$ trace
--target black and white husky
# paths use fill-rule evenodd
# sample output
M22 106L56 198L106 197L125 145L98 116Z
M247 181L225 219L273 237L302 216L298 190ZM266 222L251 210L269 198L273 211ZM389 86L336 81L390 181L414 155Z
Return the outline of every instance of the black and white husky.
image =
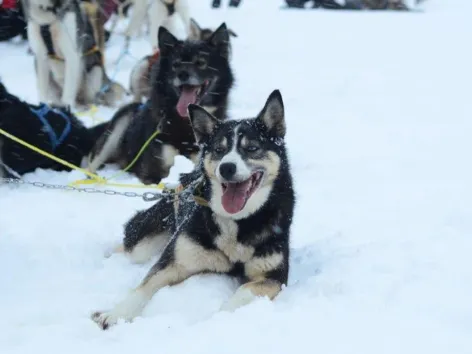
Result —
M106 75L103 60L102 38L97 38L97 33L103 33L103 28L98 28L95 19L91 18L90 5L78 0L22 0L27 19L28 40L35 57L35 64L40 101L49 103L59 106L68 106L72 108L78 105L85 105L96 103L113 106L123 99L126 91L121 85L113 81Z
M142 102L143 99L149 99L150 97L152 85L151 78L151 72L152 66L159 60L159 51L156 51L154 54L148 55L139 60L133 68L130 75L130 85L129 83L130 92L133 96L135 102ZM191 18L190 31L188 38L189 40L198 41L207 41L212 35L215 30L208 28L201 28L195 19ZM227 28L229 35L233 37L237 37L237 34L229 28ZM231 55L231 43L229 43L229 51Z
M137 176L142 183L149 184L158 183L167 176L176 156L181 155L195 161L199 150L195 143L195 139L188 116L187 108L189 104L198 104L204 106L219 119L226 118L229 95L234 79L229 60L229 34L225 23L222 23L206 41L177 40L165 27L160 27L159 34L160 58L153 66L151 98L146 104L131 103L121 108L113 117L106 132L97 142L89 157L89 170L94 172L104 164L117 163L123 169L131 163L147 140L158 129L160 134L152 141L129 171Z
M232 311L249 303L257 297L275 298L288 280L290 230L295 203L295 199L289 163L284 141L286 130L283 101L277 89L269 97L261 112L254 118L220 121L200 106L190 104L189 113L196 138L202 149L199 166L194 172L200 177L192 182L178 195L165 197L147 210L139 212L126 223L123 246L117 248L137 262L145 262L160 251L159 245L166 244L159 258L139 285L110 311L93 312L92 318L103 330L121 320L131 321L140 314L156 292L161 288L179 283L196 274L208 272L225 274L239 278L241 286L231 298L221 306L221 310Z

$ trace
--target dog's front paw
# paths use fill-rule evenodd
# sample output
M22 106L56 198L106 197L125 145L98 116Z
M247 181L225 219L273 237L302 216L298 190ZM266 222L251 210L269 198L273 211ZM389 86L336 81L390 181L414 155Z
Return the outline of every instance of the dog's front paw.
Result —
M124 253L124 245L121 243L117 244L115 244L115 245L106 249L104 253L104 257L106 258L110 258L112 255L120 253Z
M149 300L149 297L144 293L138 290L134 290L120 303L113 308L113 310L107 311L101 312L103 311L94 312L91 317L93 321L97 323L99 327L105 330L114 325L121 319L125 320L125 322L131 322L138 316L139 316Z
M118 321L119 317L112 315L114 314L110 311L104 312L97 311L92 314L91 318L102 330L106 330L111 326L115 325Z

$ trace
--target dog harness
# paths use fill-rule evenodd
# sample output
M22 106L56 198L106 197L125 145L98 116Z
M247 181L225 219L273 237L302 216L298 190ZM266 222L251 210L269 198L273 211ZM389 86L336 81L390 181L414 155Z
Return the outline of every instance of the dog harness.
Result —
M51 32L50 29L50 25L41 25L40 28L40 33L44 43L47 49L48 54L48 58L60 61L64 61L64 58L59 57L54 50ZM90 48L85 50L82 57L86 57L96 53L97 56L97 61L103 64L103 57L101 52L99 48L96 44L93 38L93 44ZM87 72L92 67L93 67L95 63L87 65Z
M158 60L160 55L160 51L158 49L154 54L148 57L148 73L147 71L148 76L150 75L153 64Z
M31 112L36 115L43 125L45 130L49 137L52 148L53 151L62 144L70 132L71 130L71 122L69 117L65 113L60 110L52 108L46 104L41 103L39 108L35 109L30 107ZM65 124L62 133L58 136L47 119L47 115L51 112L56 113L64 119Z

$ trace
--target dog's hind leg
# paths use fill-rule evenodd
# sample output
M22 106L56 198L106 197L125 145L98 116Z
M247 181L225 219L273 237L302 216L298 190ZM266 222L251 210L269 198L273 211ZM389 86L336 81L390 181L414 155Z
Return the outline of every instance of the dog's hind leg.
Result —
M82 69L81 54L81 46L78 45L78 36L79 36L76 16L78 15L74 13L66 13L63 20L60 23L62 28L58 35L59 44L64 54L65 62L65 70L63 92L62 91L61 103L71 108L75 107L77 96L80 86Z
M180 234L169 242L156 264L152 267L139 286L136 288L110 311L100 312L96 312L92 314L92 319L104 330L117 323L119 319L123 319L129 322L141 314L144 309L155 293L160 289L164 287L177 284L187 279L193 275L204 272L225 273L229 271L232 266L226 256L221 251L206 248L184 234Z
M146 210L137 212L125 225L124 230L124 236L122 248L126 256L134 263L144 263L148 261L162 250L168 242L170 233L174 222L174 214L173 201L172 197L165 196L153 206Z
M110 128L98 139L96 144L89 155L89 160L87 168L90 172L95 173L99 167L110 161L110 160L115 154L121 142L123 135L128 127L132 117L131 113L122 117L118 117L116 121L110 122Z
M168 16L167 7L160 1L153 1L149 9L150 19L149 40L152 46L152 50L155 52L159 47L158 38L158 29L164 22ZM173 35L177 35L172 29L167 28ZM187 27L185 31L188 31Z
M37 80L37 84L39 96L39 100L44 103L49 102L50 80L50 71L47 54L47 50L43 40L41 36L39 26L31 21L28 21L27 29L29 41L30 45L35 57L34 64L36 72Z
M282 284L277 281L268 279L261 279L263 280L254 281L244 284L238 288L234 295L226 302L221 306L220 311L232 312L239 308L249 304L258 298L266 297L272 300L278 295L282 288Z
M88 73L86 73L86 80L84 80L85 101L90 104L94 104L97 98L97 95L100 91L102 89L102 84L104 80L103 69L101 66L97 65L92 67ZM107 87L103 87L105 89Z
M125 31L125 36L130 37L135 34L142 24L146 16L147 4L147 0L133 0L133 11L127 28Z
M189 35L191 31L191 20L189 8L187 0L177 0L175 3L176 12L178 12L180 16L185 27L185 28L187 35Z

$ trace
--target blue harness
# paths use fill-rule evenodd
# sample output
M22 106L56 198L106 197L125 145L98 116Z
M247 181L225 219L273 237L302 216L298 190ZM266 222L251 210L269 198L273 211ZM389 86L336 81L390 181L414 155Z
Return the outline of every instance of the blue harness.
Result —
M148 105L148 103L149 101L144 102L146 103L141 103L139 107L138 105L138 112L140 112L144 110Z
M46 132L49 136L50 141L53 151L59 146L61 145L71 131L71 122L69 117L63 112L57 109L52 108L46 104L41 103L38 109L34 109L30 107L31 112L35 114L44 126ZM61 135L58 138L58 136L46 118L47 114L51 111L60 115L65 121L65 125Z

